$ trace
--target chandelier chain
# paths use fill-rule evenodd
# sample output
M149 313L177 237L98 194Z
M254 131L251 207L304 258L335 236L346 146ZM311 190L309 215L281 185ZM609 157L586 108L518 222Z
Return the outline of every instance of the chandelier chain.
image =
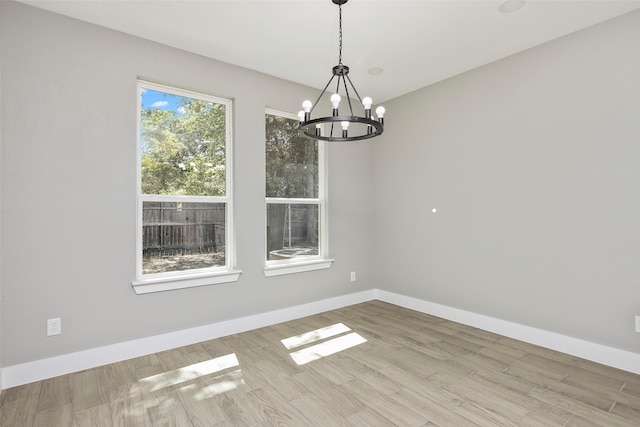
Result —
M339 65L342 65L342 4L340 4L339 7Z

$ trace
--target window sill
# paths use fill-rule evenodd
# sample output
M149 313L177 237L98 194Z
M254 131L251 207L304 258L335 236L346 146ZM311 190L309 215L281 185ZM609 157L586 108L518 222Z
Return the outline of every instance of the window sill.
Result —
M223 270L225 271L188 274L177 276L176 275L147 278L131 282L136 294L143 294L173 290L232 282L237 282L242 271L240 270Z
M264 276L269 277L297 273L330 268L331 264L335 260L331 259L317 259L306 261L292 261L284 263L278 263L265 265L263 268Z

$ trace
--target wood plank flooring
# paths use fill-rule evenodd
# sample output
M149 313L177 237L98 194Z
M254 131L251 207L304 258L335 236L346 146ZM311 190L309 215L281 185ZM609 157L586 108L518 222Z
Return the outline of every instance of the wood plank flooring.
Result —
M640 426L640 376L378 301L372 301L305 318L5 390L0 397L0 427L43 426L324 426Z

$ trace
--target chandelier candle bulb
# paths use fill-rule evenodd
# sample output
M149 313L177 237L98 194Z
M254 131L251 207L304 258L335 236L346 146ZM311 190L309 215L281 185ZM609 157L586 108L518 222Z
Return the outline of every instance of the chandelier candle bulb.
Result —
M305 100L302 105L303 107L304 113L304 117L305 121L309 121L310 119L310 113L312 109L313 104L309 100Z
M382 124L384 123L383 118L385 112L385 108L381 106L378 106L376 110L376 114L380 123Z
M330 100L332 104L333 110L332 112L333 116L338 116L338 112L339 104L341 100L341 96L338 93L334 94L330 97Z
M342 130L342 134L343 138L347 138L349 123L348 121L343 121L341 122Z
M298 112L298 116L299 120L301 123L305 121L305 112L302 110Z
M316 130L315 128L316 136L321 136L322 125L320 124L316 124Z
M362 101L365 111L365 118L371 118L371 107L373 102L371 98L369 97L365 97Z

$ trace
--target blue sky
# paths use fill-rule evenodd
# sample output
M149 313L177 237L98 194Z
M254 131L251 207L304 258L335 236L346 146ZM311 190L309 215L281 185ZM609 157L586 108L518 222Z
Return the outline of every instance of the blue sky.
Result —
M185 97L165 93L145 88L142 92L142 109L156 108L170 110L174 110L177 114L181 114L178 108L180 104L180 99Z

